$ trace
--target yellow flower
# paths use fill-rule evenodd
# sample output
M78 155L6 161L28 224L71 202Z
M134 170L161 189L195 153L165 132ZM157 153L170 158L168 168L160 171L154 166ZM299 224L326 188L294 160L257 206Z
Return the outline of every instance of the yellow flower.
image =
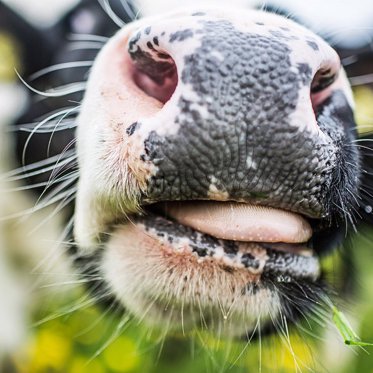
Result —
M30 372L38 372L47 371L47 367L53 368L58 371L66 364L71 352L71 344L69 339L55 329L41 329L37 335L33 349L33 355Z

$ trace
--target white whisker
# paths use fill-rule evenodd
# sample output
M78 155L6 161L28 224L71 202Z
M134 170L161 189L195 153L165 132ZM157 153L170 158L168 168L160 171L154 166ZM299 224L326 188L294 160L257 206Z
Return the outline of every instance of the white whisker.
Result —
M52 266L52 260L51 260L53 256L56 251L59 253L58 256L62 255L63 251L62 249L61 251L61 245L67 245L64 241L68 236L73 226L74 221L74 217L71 217L63 230L60 235L58 240L52 250L47 254L43 260L38 263L32 270L31 273L39 273L37 272L42 266L44 269L44 271L48 269ZM48 263L48 266L45 265L45 263ZM74 273L70 274L73 275L77 275Z
M122 319L112 334L106 342L96 351L92 357L88 360L87 365L96 358L112 343L117 339L124 330L131 318L128 314L127 314L122 317Z
M93 61L76 61L72 62L68 62L52 65L37 72L31 75L29 79L31 80L35 80L39 78L52 72L58 71L66 69L85 67L90 67L93 65Z
M128 1L129 0L120 0L121 4L122 4L123 8L128 15L131 19L137 19L138 14L135 14L135 13L131 7Z
M84 50L98 50L102 49L103 45L103 44L96 42L91 42L87 41L85 42L81 41L83 42L73 42L70 44L67 47L69 51Z
M39 123L35 128L30 134L27 139L24 145L24 148L22 154L22 161L25 166L26 163L26 154L27 148L31 140L34 133L46 123L51 119L52 119L56 118L60 116L65 117L73 112L73 111L78 109L80 107L74 107L76 108L62 110L56 113L51 115Z
M86 83L85 81L66 84L61 86L57 88L51 89L44 92L36 89L26 82L16 70L16 73L19 78L24 85L30 90L34 93L38 95L46 98L61 97L65 96L82 91L86 90Z
M103 9L106 13L116 25L120 28L124 27L126 24L113 10L110 5L108 0L98 0L99 3Z
M80 34L82 33L76 34L73 33L68 36L69 41L70 40L75 41L91 41L100 42L103 44L105 44L109 39L108 37L100 36L102 35L86 34Z
M56 126L57 121L50 121L50 124L44 125L42 129L38 129L35 131L35 123L33 123L22 125L14 126L16 127L10 130L15 131L17 131L29 133L35 132L34 133L43 134L54 132L58 132L76 128L76 122L74 121L66 120L66 119L58 123L58 129Z
M77 280L63 281L49 284L40 286L40 289L51 288L55 287L66 286L74 285L85 284L94 281L103 280L103 277L99 276L95 276L97 277L86 278Z
M51 134L48 142L47 151L47 155L49 158L50 154L50 149L54 133L56 132L56 130L63 120L70 115L70 114L78 109L80 109L80 106L76 106L78 107L71 109L71 111L70 112L63 115L55 125L55 126ZM67 148L69 148L74 144L76 140L74 138L67 146Z
M4 175L3 180L6 180L8 182L20 180L43 174L55 169L57 164L60 167L67 165L77 159L77 155L75 154L75 150L70 150L65 153L65 159L59 154L48 159L37 162L17 169L9 173ZM54 164L45 168L45 164L49 164L52 163ZM31 170L31 172L27 172L19 175L24 170L26 171ZM63 160L58 161L59 157ZM56 163L54 162L59 161Z
M50 180L30 185L24 185L20 186L10 189L2 189L3 194L4 193L10 193L28 190L37 189L37 188L49 186L51 184ZM54 180L53 180L52 184L60 183L61 182L71 178L78 178L78 171L74 171L66 175L64 175Z
M369 73L371 74L366 74L358 76L349 77L350 84L353 86L356 86L369 84L373 83L373 73Z

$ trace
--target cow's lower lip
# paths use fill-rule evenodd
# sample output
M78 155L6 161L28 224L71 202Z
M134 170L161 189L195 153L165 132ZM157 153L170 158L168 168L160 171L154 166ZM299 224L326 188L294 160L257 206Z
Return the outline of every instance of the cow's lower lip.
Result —
M146 234L154 240L154 250L166 248L169 253L173 252L178 255L182 252L186 254L195 256L199 262L212 261L225 271L239 271L246 270L255 277L255 281L259 281L262 276L276 276L276 281L287 282L304 279L315 283L320 275L320 266L318 257L313 250L308 247L306 243L265 242L249 241L250 242L221 239L202 232L171 219L163 214L148 212L145 216L139 217L134 221L137 226L142 228Z
M128 310L151 325L164 326L165 323L176 330L180 327L190 330L207 326L209 330L218 332L222 335L237 337L255 331L259 317L263 322L263 327L271 328L272 320L280 314L285 314L290 320L294 321L315 304L323 293L320 287L320 265L318 257L306 244L255 242L246 242L220 239L194 229L170 218L158 210L147 206L144 210L144 214L131 217L114 225L103 253L101 269L104 277L115 295ZM303 298L304 292L310 293L310 297ZM180 314L185 316L180 324ZM297 304L301 302L299 311Z

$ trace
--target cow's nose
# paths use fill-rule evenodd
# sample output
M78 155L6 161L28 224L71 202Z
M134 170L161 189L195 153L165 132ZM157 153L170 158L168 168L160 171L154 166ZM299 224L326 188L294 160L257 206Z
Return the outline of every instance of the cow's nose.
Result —
M129 138L136 132L143 144L140 161L151 165L152 169L143 197L144 201L211 199L258 202L298 211L311 216L320 216L323 202L322 193L330 171L332 148L331 139L325 135L318 125L314 109L321 92L337 78L339 70L339 59L332 49L319 39L302 28L290 22L287 27L256 19L234 20L224 19L202 13L191 16L145 24L130 35L127 46L134 81L143 94L153 97L165 105L153 115L141 117L128 130Z
M172 200L228 200L262 204L294 211L313 217L322 217L330 214L328 201L336 174L335 170L340 158L338 144L343 142L344 131L339 121L348 104L348 84L335 51L316 35L291 21L275 15L254 11L231 11L210 10L201 12L186 12L139 21L124 28L103 48L92 69L78 122L78 148L81 173L78 197L77 220L87 224L92 220L92 231L115 219L119 212L131 213L138 210L139 205ZM87 222L84 217L92 215L92 211L100 211ZM90 230L82 225L82 233Z

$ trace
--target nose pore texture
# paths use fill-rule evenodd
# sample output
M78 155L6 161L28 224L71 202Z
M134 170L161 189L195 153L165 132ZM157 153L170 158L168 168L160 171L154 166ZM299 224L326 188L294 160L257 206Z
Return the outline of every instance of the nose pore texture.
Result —
M129 53L136 67L160 86L177 71L178 83L175 92L162 110L172 113L172 123L159 122L157 126L151 123L151 118L141 123L143 134L148 130L141 159L154 165L155 171L149 181L144 201L150 202L167 200L215 199L245 201L259 201L263 204L288 208L314 216L319 216L321 212L323 181L330 167L331 152L327 139L312 135L304 123L299 123L294 115L300 102L305 99L299 92L309 90L315 67L312 63L293 62L291 41L302 36L293 34L291 29L267 26L254 21L252 31L238 29L231 21L207 19L203 17L193 23L193 28L184 27L171 31L148 28L139 31L129 42ZM305 115L303 120L316 120ZM305 47L311 48L305 37Z

